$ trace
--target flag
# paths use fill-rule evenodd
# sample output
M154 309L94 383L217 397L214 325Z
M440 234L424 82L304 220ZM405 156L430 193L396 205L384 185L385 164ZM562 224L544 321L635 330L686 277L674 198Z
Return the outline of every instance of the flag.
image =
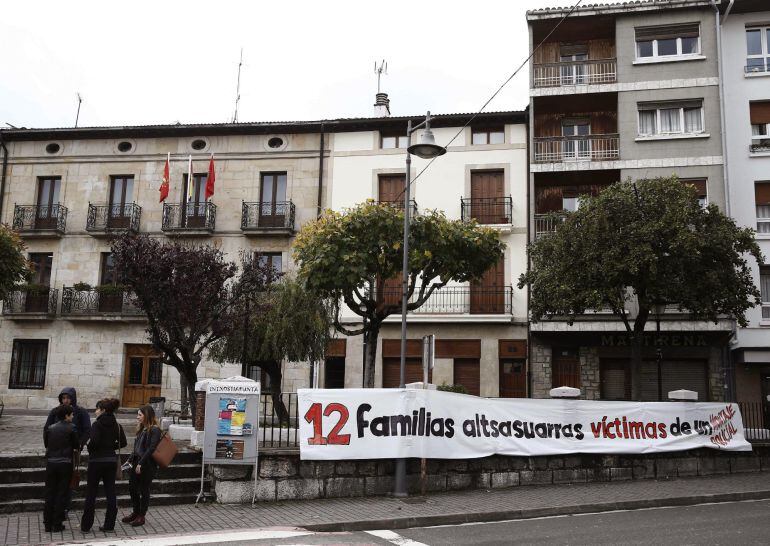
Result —
M159 189L160 195L160 201L158 202L162 202L167 198L169 193L170 171L170 163L169 165L170 157L170 152L167 156L167 160L165 164L163 176L161 184Z
M188 157L188 169L187 192L187 201L189 202L193 199L195 195L194 180L194 175L192 167L192 158L190 154Z
M213 154L212 153L209 165L208 172L207 181L205 191L205 199L208 200L214 194L215 180L215 174Z

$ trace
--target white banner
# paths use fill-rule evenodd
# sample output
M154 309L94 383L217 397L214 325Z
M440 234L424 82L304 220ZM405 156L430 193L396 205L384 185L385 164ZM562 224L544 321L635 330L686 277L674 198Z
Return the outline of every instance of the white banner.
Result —
M488 399L442 391L401 389L299 389L299 436L301 460L334 460L414 457L423 458L458 459L482 457L494 454L526 456L584 453L652 453L684 450L703 447L734 451L751 451L751 445L745 440L741 415L737 404L725 403L651 402L617 402L545 399Z

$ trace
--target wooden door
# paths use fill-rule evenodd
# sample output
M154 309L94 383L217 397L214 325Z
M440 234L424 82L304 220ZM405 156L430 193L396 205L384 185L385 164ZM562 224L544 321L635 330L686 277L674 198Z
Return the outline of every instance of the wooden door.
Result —
M400 174L394 175L380 175L378 181L378 202L383 203L391 203L403 205L405 197L405 176Z
M286 173L263 173L261 177L260 198L260 212L258 224L261 227L281 227L285 226L286 206L287 177Z
M133 176L111 176L110 197L107 222L110 229L127 229L130 225L130 220L131 210L130 203L133 193Z
M486 272L479 281L471 281L470 297L470 314L501 314L505 312L505 260L503 256L500 261Z
M160 395L162 379L162 364L159 355L151 345L126 345L126 352L124 382L122 402L123 407L138 407L149 403L150 398Z
M500 359L499 381L500 397L507 398L525 398L527 381L525 360L519 359Z
M482 224L498 224L510 222L505 211L504 194L504 182L503 171L481 171L471 173L471 216Z
M476 358L454 358L454 378L453 383L456 385L462 385L466 389L468 394L476 396L480 396L480 359Z
M580 365L578 353L576 349L553 348L552 359L552 388L565 386L577 388L580 388Z
M383 380L382 382L383 388L398 388L400 384L400 357L385 357L383 360ZM405 363L405 383L423 382L423 367L421 358L407 357ZM429 383L432 379L432 371L429 371Z
M345 358L343 357L332 356L325 359L324 374L324 388L344 388L345 368Z
M56 229L58 221L58 209L60 194L60 185L61 181L60 177L44 177L38 179L38 195L35 225L35 229Z

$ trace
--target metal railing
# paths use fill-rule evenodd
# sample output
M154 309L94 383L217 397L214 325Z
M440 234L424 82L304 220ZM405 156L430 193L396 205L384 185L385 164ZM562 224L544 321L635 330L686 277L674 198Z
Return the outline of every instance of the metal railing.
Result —
M272 396L269 392L262 391L260 398L260 415L259 448L299 448L298 430L299 422L297 393L293 392L280 394L289 416L289 423L281 422L274 410Z
M295 219L295 205L290 201L283 202L242 202L242 210L241 229L245 231L252 230L273 230L280 229L293 231Z
M562 223L566 219L567 215L563 214L547 213L549 214L534 214L535 240L547 234L555 231L558 224Z
M738 402L741 414L743 420L744 432L746 439L753 442L770 442L770 407L766 407L762 402Z
M476 314L512 314L513 286L496 287L454 286L445 286L435 290L419 308L409 312L411 314L434 314L439 315ZM389 303L396 304L401 301L401 288L384 287L379 297ZM417 301L419 294L419 287L416 287L409 303Z
M464 222L474 219L481 224L512 224L512 197L475 198L461 198L461 217Z
M98 316L106 314L116 314L130 316L140 316L144 314L131 291L125 290L115 292L103 290L97 288L83 289L77 289L73 287L63 287L62 296L61 314L67 316Z
M170 232L179 231L207 231L211 232L215 229L216 212L217 208L215 204L208 201L204 203L193 202L178 204L164 204L163 209L162 225L161 230Z
M404 200L390 201L383 201L381 200L376 202L380 205L392 206L400 210L404 209ZM410 209L409 210L410 217L416 216L418 212L418 207L416 201L412 198L409 202Z
M20 232L38 232L53 231L60 234L65 232L67 213L69 209L59 204L51 205L15 205L14 209L13 224L13 230Z
M602 134L601 135L544 137L534 137L534 161L539 163L583 161L619 159L619 134Z
M534 72L533 79L534 87L556 87L578 85L613 83L617 81L617 63L615 58L610 59L588 60L538 64L533 65Z
M86 227L86 231L93 232L100 232L123 231L138 232L139 228L141 213L141 207L135 203L103 205L89 204Z
M769 139L768 143L763 143L751 144L750 147L750 152L753 153L766 152L770 152L770 141Z
M3 302L3 315L38 315L42 314L55 317L58 299L58 289L45 287L44 289L36 288L19 287L19 288L10 292Z
M757 205L756 208L757 234L770 234L770 205Z
M764 62L761 58L756 60L762 61L762 64L748 65L744 67L745 74L770 72L770 63L766 64Z

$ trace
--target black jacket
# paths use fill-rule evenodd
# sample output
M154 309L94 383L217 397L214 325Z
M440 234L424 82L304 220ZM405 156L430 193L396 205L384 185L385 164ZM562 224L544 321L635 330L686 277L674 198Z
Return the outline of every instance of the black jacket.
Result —
M70 396L72 400L72 406L74 415L72 423L74 426L79 439L79 450L88 442L90 434L90 417L87 410L77 405L77 397L76 390L72 387L64 387L59 395L59 402L61 403L62 397L66 394ZM56 421L54 414L54 410L50 411L45 426L46 429Z
M46 458L49 463L72 463L73 451L79 451L79 440L72 423L64 421L60 421L44 429L43 439L46 450Z
M127 440L122 427L118 424L114 414L108 413L103 413L94 422L90 430L90 437L87 448L89 455L89 462L109 462L116 461L116 456L115 452L118 448L127 447Z
M134 442L133 457L135 465L146 465L157 466L152 456L161 439L161 430L157 427L151 427L148 432L147 428L137 435Z

